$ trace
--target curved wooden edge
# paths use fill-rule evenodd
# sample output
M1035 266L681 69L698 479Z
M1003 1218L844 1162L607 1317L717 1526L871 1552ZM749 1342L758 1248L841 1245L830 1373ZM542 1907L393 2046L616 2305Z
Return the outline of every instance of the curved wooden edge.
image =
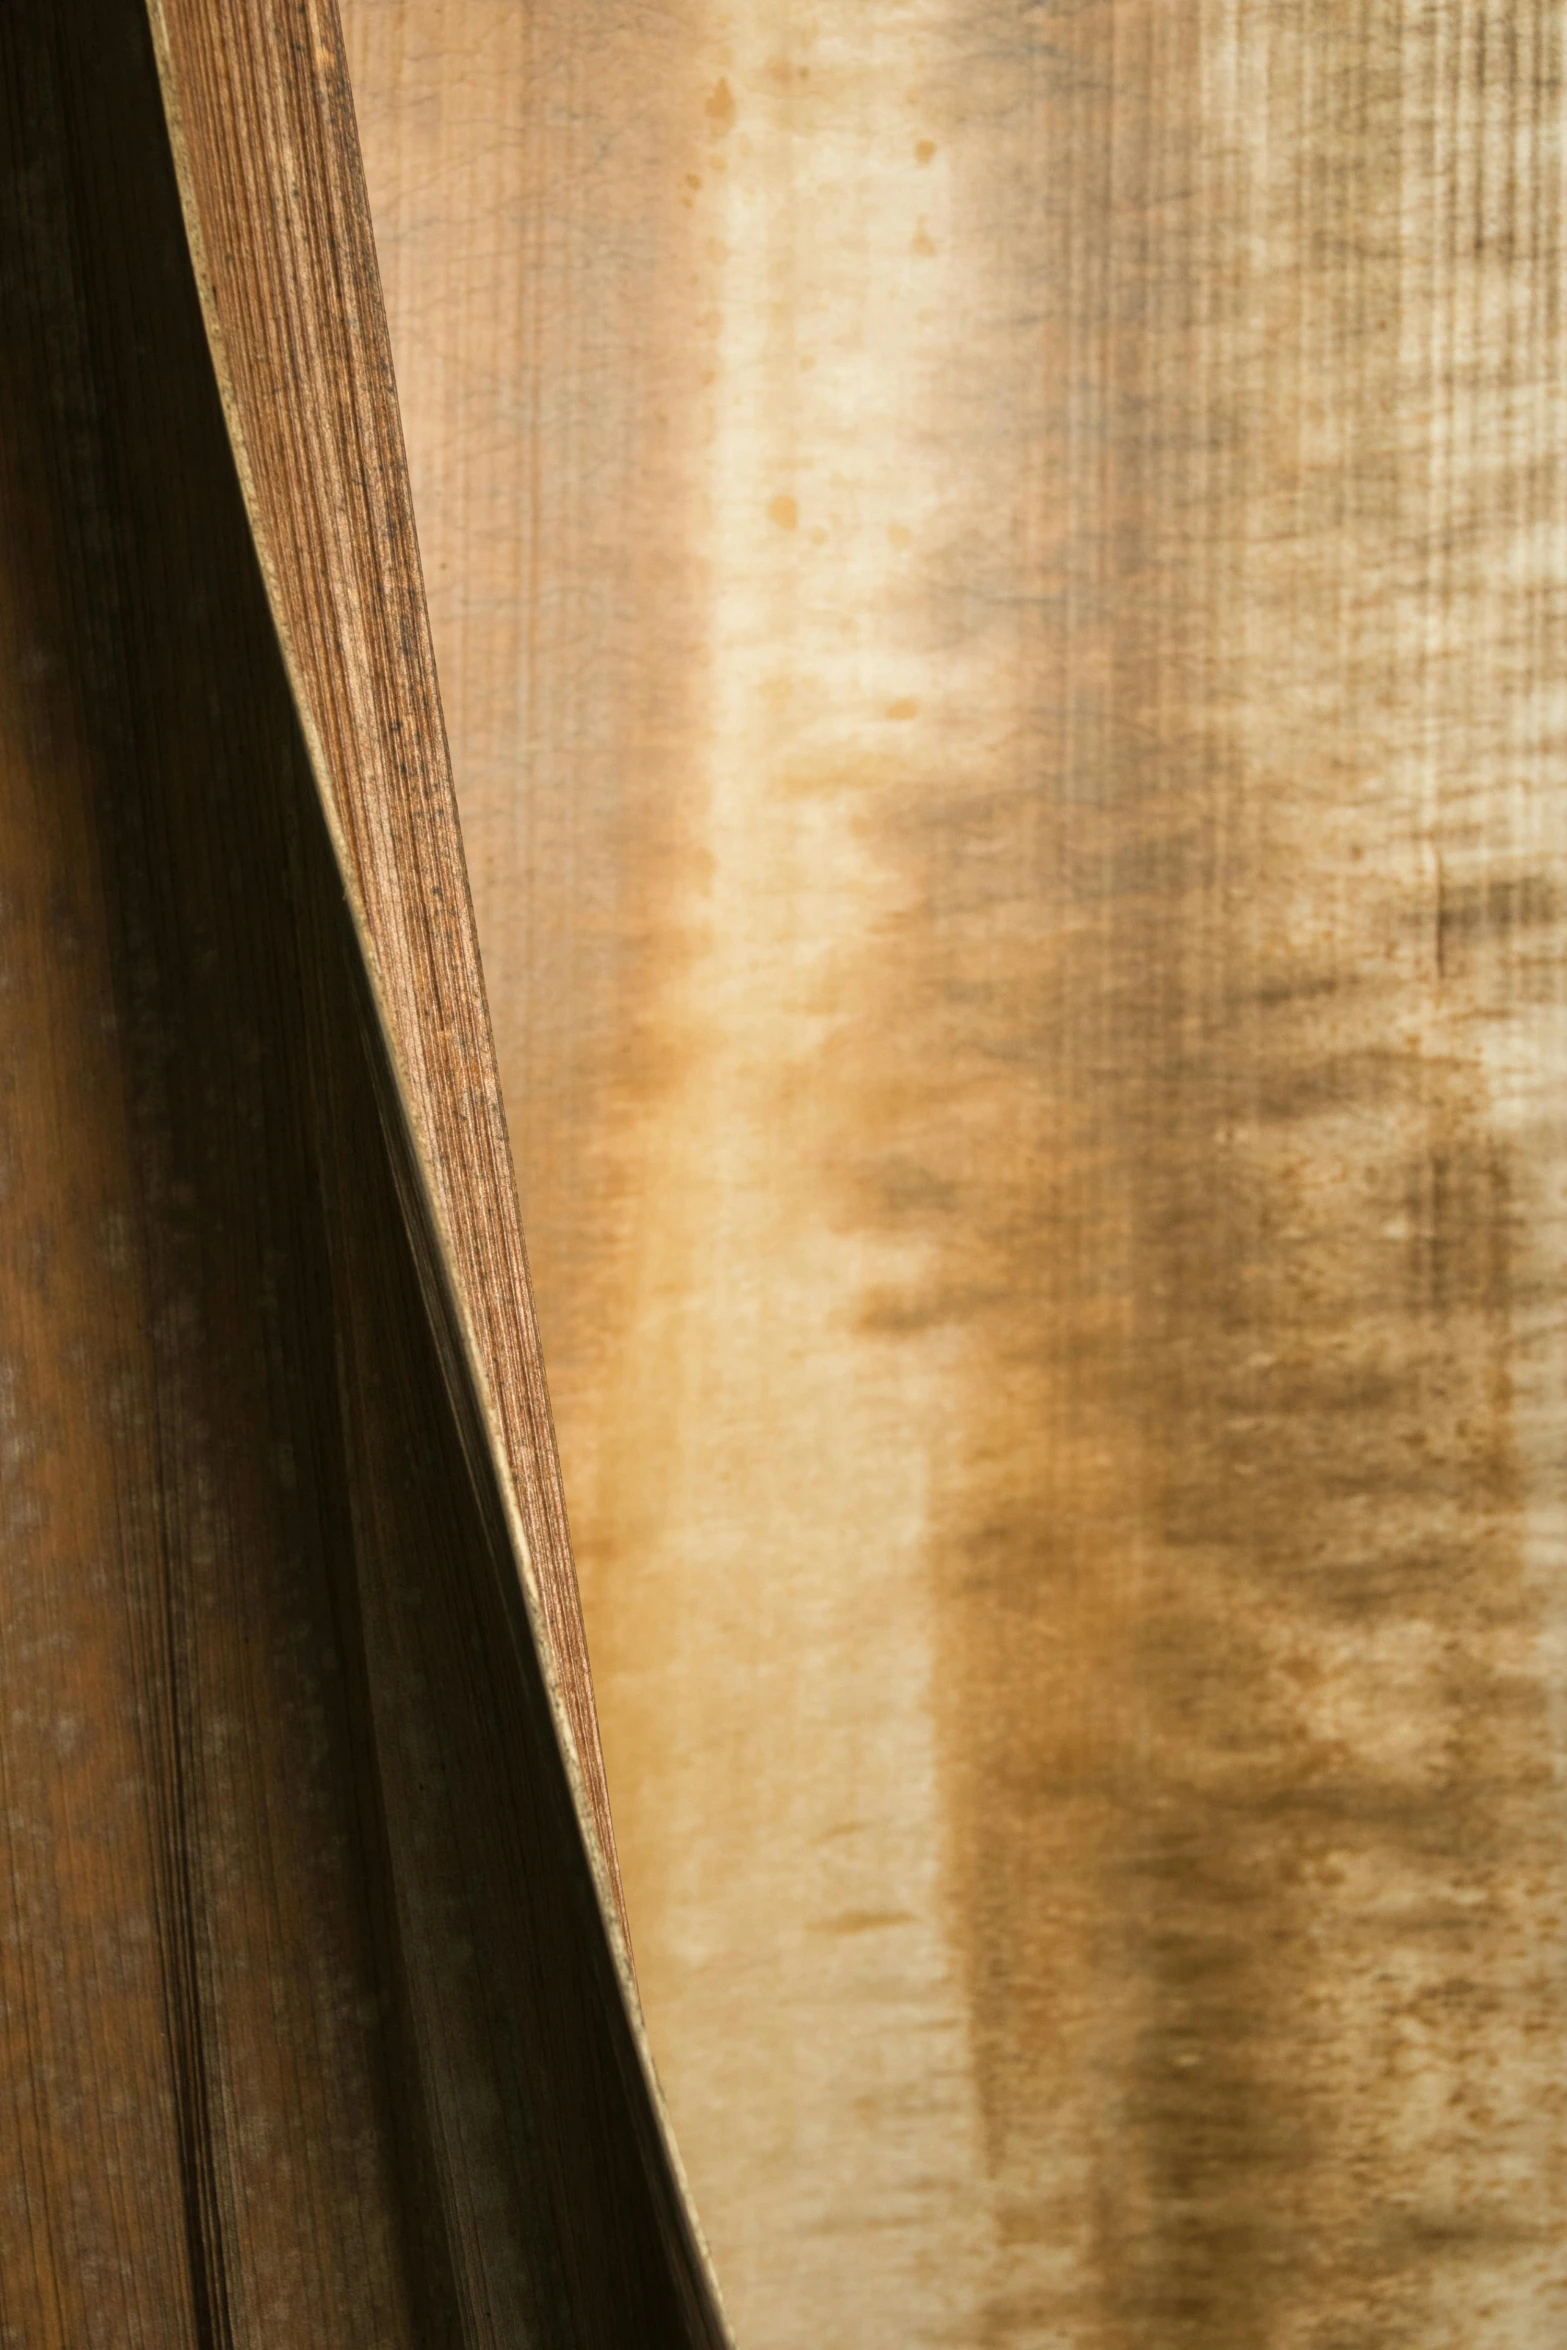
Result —
M435 669L389 345L336 0L146 1L191 260L242 497L392 1080L393 1156L424 1298L460 1422L479 1427L510 1542L610 1955L672 2187L710 2303L711 2340L728 2338L718 2287L668 2121L643 2025L613 1837L582 1621Z
M525 1592L591 1842L624 1926L587 1662L436 680L390 359L335 9L224 10L152 0L149 8L184 214L218 385L263 576L407 1122L449 1292L511 1510Z

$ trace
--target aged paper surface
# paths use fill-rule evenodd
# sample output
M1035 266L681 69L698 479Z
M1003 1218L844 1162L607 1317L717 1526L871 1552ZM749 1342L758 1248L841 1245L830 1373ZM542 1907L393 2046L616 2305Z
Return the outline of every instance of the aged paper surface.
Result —
M505 0L352 0L346 18L442 683L585 1600L639 1979L677 2130L745 2350L876 2343L1061 2346L1554 2343L1564 2327L1562 1585L1564 936L1563 21L1537 0L1173 0L639 8Z

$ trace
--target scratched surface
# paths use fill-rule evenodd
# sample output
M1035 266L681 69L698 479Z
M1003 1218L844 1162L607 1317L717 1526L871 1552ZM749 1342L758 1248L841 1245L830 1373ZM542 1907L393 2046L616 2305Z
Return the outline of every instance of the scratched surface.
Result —
M1563 1738L1567 903L1563 16L1540 0L1012 0L634 9L615 0L351 0L346 15L448 715L578 1551L634 1938L657 2055L744 2350L890 2342L1110 2350L1557 2344L1567 2330Z

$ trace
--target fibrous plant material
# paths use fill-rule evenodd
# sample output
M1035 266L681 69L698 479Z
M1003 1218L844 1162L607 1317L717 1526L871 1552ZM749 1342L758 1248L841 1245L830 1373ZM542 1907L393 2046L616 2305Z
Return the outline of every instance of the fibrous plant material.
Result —
M435 688L383 323L333 7L89 0L0 22L0 844L6 1553L0 1583L0 2139L0 2334L19 2345L685 2343L723 2339L640 2038L572 1574Z
M1567 1428L1567 825L1561 680L1567 669L1567 17L1556 0L529 0L345 0L344 14L482 945L538 1292L644 2004L681 2145L745 2350L1265 2350L1554 2346L1567 2329L1563 1428Z

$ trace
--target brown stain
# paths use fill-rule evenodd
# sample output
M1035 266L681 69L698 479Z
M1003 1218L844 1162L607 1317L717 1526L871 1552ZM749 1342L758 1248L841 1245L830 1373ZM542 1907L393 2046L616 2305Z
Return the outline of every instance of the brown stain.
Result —
M872 1714L837 1695L832 1738L864 1749L866 1773L803 1770L807 1821L776 1833L796 1703L813 1676L788 1607L805 1567L827 1574L851 1524L875 1541L887 1514L847 1444L803 1511L812 1560L789 1556L788 1522L812 1372L807 1323L783 1312L770 1342L747 1310L754 1275L771 1301L795 1271L836 1317L809 1262L810 1211L786 1181L810 1122L752 1073L771 1058L732 995L751 929L780 971L785 1060L801 1018L777 921L799 848L744 817L741 861L756 863L757 902L737 920L715 909L736 849L714 833L712 791L743 778L713 710L733 574L732 523L714 525L733 413L737 211L703 142L715 64L746 95L747 140L779 142L808 87L841 125L873 81L857 56L791 82L714 54L694 15L627 24L611 71L578 13L367 7L348 11L350 53L390 304L437 644L579 1556L641 1984L680 2139L745 2339L842 2341L909 2318L919 2338L965 2307L962 2282L940 2275L949 2243L971 2265L965 2200L941 2190L969 2144L922 2111L964 2106L959 2014L943 1969L900 1956L912 1930L929 1937L929 1891L911 1930L899 1872L875 1826L889 1802ZM837 1371L875 1466L897 1400L850 1330ZM777 549L779 603L792 596L794 537L767 521L768 491L795 470L782 451L747 474L744 523ZM786 325L764 357L768 404L805 373ZM689 215L659 209L699 156L708 179ZM808 2167L789 2152L825 2121L834 2153ZM845 2203L832 2182L868 2142L877 2152ZM675 430L650 446L641 424L653 388ZM879 2233L876 2257L844 2272L868 2210ZM902 2047L890 2083L878 2044L889 2012ZM517 245L474 235L473 222L523 223ZM735 1557L731 1529L750 1521L762 1543ZM876 1921L846 1934L819 1928L844 1914ZM897 1515L897 1461L876 1475ZM782 1620L768 1657L757 1638L770 1611ZM753 1227L736 1246L726 1196ZM593 373L578 359L590 317Z
M861 277L809 317L810 251L739 287L657 207L747 94L747 139L802 102L807 70L771 26L744 73L700 16L621 20L614 70L588 73L572 13L540 10L503 96L496 15L360 4L359 23L487 27L462 106L517 110L488 150L449 91L439 141L398 163L393 75L362 100L379 216L405 220L400 353L485 944L604 1703L606 1750L655 2031L747 2340L1073 2343L1075 2349L1554 2340L1562 2305L1561 1844L1549 1573L1558 1220L1553 1020L1564 994L1555 795L1558 560L1540 530L1558 502L1560 33L1551 11L1103 0L1046 14L950 8L892 61L825 43L811 101L861 124L894 70L943 170L884 254L847 206L834 219ZM718 474L724 328L766 293L777 331L744 391L785 442L911 249L954 316L910 399L919 453L875 533L898 559L882 601L847 618L901 664L886 693L809 668L827 628L756 488ZM860 1746L824 1710L854 1592L867 1654L925 1598L875 1579L879 1508L906 1446L928 1456L943 1895L965 2043L917 2042L928 2095L866 2095L847 2050L912 1995L891 1829L865 1792L896 1691L866 1685ZM498 153L528 299L494 334L518 403L477 404L435 335L413 218L433 151L453 175L445 236ZM743 507L778 662L745 740L746 934L775 989L748 996L714 943L727 850L711 832L724 610L713 482ZM843 2087L794 2133L784 2000L821 1948L863 1968L819 1980ZM918 2264L947 2214L867 2185L894 2139L954 2196L978 2287ZM851 1449L799 1462L814 1377L868 1404ZM838 1515L837 1618L787 1543ZM971 2172L931 2083L972 2073L982 2126ZM645 459L634 413L655 383L679 446ZM864 918L846 935L831 862L847 834ZM475 263L460 320L482 354L492 284ZM779 164L779 217L807 217L809 167ZM890 428L868 405L857 456L869 466ZM783 479L824 464L802 427Z
M916 766L866 795L865 836L907 886L909 913L858 974L859 1017L827 1057L847 1217L929 1238L930 1280L872 1301L872 1326L919 1347L950 1331L959 1361L931 1561L943 1605L952 1928L963 1940L1003 2248L976 2341L1219 2344L1545 2339L1560 2321L1565 2141L1554 2070L1567 2007L1556 1951L1564 1858L1544 1602L1525 1560L1526 1471L1513 1406L1521 1323L1553 1261L1520 1230L1518 1184L1538 1189L1550 1125L1501 1123L1484 1029L1563 984L1553 880L1491 864L1511 791L1550 792L1554 734L1509 757L1502 741L1553 667L1555 589L1505 586L1508 543L1554 495L1556 195L1525 167L1541 108L1560 104L1560 27L1544 8L1450 24L1390 7L1246 19L1194 6L1085 8L1006 68L1019 127L1001 154L1071 192L1013 227L1047 303L1035 340L1007 325L950 392L985 432L987 366L1025 472L1017 530L923 587L952 606L994 579L1018 695L1011 759ZM1488 301L1513 322L1504 340L1469 340ZM1485 456L1488 418L1540 419ZM1478 877L1439 880L1449 839ZM1489 939L1489 1003L1471 965Z
M351 0L342 16L391 328L443 699L588 1625L598 1672L613 1670L599 1584L605 1570L602 1393L615 1374L634 1266L641 1136L678 1083L685 1050L656 1009L689 960L702 880L702 775L689 756L705 672L701 553L683 533L714 402L695 319L712 259L695 242L702 201L705 132L723 129L728 85L702 76L692 9L623 25L608 53L576 8L517 9L504 0ZM628 1757L617 1775L617 1810L635 1810L638 1774ZM668 316L647 314L648 289L674 285Z

